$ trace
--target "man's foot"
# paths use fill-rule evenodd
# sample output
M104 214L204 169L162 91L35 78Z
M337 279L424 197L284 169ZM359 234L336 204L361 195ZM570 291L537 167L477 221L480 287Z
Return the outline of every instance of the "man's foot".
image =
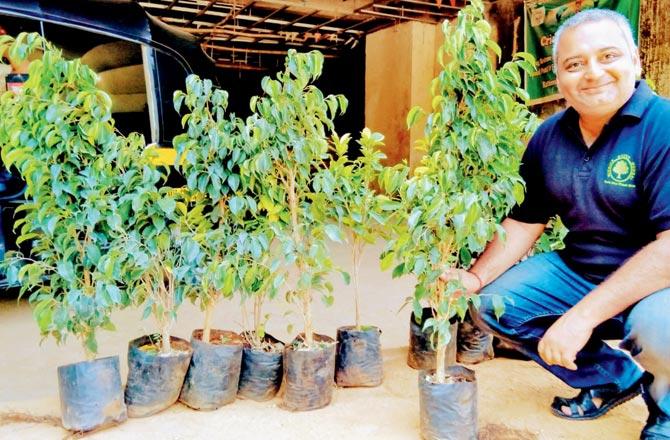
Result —
M559 417L574 420L591 420L600 417L613 408L639 395L642 391L642 378L625 390L620 390L616 385L612 384L581 389L578 395L572 398L555 397L551 405L551 409L553 414Z
M658 413L653 416L651 414L641 434L641 440L665 440L670 439L670 417L662 413Z
M647 405L649 412L649 416L641 434L640 440L666 440L670 439L670 415L663 412L649 394L648 389L645 387L643 394L644 399Z

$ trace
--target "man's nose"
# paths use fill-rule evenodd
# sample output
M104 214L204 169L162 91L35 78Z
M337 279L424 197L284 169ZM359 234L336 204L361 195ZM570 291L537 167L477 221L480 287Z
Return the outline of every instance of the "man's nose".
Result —
M603 74L604 70L600 64L596 60L592 60L587 63L585 71L585 76L589 78L597 78Z

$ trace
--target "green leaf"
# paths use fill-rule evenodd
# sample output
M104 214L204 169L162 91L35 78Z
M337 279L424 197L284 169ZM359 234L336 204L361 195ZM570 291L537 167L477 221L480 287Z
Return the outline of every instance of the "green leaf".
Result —
M392 274L392 278L397 278L405 274L405 265L404 263L400 263L393 269Z
M122 300L122 297L120 289L117 286L113 285L108 285L107 288L107 292L109 296L113 303L118 304L120 304Z
M244 201L241 197L235 196L230 199L228 204L231 211L234 215L238 215L240 212L244 207Z
M166 197L161 199L157 202L161 210L168 216L172 216L176 207L176 202L174 199Z
M426 114L425 113L421 107L417 106L414 106L408 113L406 120L406 124L408 129L414 126L419 117L420 117Z
M389 252L382 258L381 262L380 267L381 265L381 270L384 271L388 270L390 268L394 261L395 255L393 252Z
M111 216L107 218L107 223L109 227L113 230L120 230L121 228L122 221L121 217L117 214L112 214Z
M411 229L415 228L420 218L423 213L421 209L417 208L415 208L410 215L408 219L408 225Z
M143 312L142 318L143 320L148 318L151 315L152 311L152 304L147 304L144 309Z
M416 324L421 324L421 320L423 315L423 307L419 300L416 299L416 298L412 300L412 307L415 320Z
M325 305L328 307L332 306L334 303L334 296L332 295L322 295L322 299Z
M498 321L503 314L504 314L505 308L504 298L502 296L498 295L492 295L491 299L494 312L495 316Z
M493 51L499 60L500 60L501 56L501 49L499 45L493 40L490 39L486 41L486 45L489 49Z
M344 236L341 230L337 225L333 224L329 224L324 227L324 230L329 239L335 242L342 243L345 241Z

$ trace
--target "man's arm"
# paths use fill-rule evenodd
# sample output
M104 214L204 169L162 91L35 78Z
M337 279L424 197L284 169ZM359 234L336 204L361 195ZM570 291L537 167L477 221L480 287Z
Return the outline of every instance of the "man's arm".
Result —
M507 217L501 224L506 233L505 240L501 239L497 234L477 260L469 272L462 269L453 269L447 272L441 277L445 280L459 278L468 292L473 293L494 280L521 259L528 252L545 229L546 224L534 224L521 222Z
M538 346L538 351L543 360L550 365L559 365L574 371L577 367L575 363L576 354L584 347L596 326L615 316L654 292L670 286L670 229L658 234L656 239L636 253L608 278L593 290L560 318L548 329Z

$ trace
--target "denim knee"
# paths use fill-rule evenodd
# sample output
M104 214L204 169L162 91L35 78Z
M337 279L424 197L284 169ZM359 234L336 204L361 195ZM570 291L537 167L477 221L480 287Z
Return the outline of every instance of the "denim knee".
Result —
M670 329L670 320L667 315L670 308L670 289L663 289L646 297L634 306L626 319L625 328L625 337L621 344L622 348L629 350L634 357L645 370L657 376L670 378Z

